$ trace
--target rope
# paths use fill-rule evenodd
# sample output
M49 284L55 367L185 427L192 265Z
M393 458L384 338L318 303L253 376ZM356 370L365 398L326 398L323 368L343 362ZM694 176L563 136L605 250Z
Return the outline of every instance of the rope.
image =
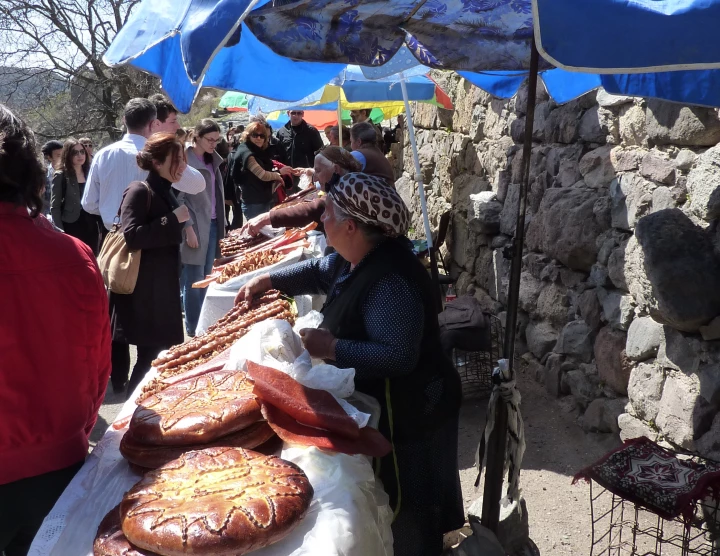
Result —
M486 447L495 426L495 409L498 402L507 404L508 422L505 462L505 471L508 476L507 498L511 501L517 500L519 496L519 476L526 445L524 431L524 425L520 410L521 396L510 370L507 359L501 359L493 373L493 377L495 384L488 404L485 430L477 451L475 464L478 471L475 486L479 485L483 467L487 464L487 458Z

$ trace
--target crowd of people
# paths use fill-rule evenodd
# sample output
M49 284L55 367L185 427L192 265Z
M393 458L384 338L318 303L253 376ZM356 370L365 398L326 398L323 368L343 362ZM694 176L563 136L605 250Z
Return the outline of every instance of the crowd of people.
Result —
M191 286L210 272L219 253L218 243L233 226L255 236L263 226L300 226L316 221L326 236L331 253L249 281L238 294L237 303L272 287L290 294L326 294L323 329L300 331L310 355L356 369L356 390L376 397L382 407L380 430L393 444L393 452L379 463L379 472L396 516L393 526L396 555L440 555L443 533L463 525L463 512L456 458L460 395L460 378L441 348L432 282L406 239L411 215L395 188L394 170L383 153L385 138L369 118L370 111L353 111L353 127L345 129L326 130L327 146L317 129L305 122L303 110L290 110L288 123L275 134L263 118L253 118L245 128L223 131L215 120L203 119L190 132L180 128L175 107L162 95L129 100L122 115L126 132L121 139L95 152L88 138L45 143L41 150L47 169L40 163L32 130L0 104L0 286L6 294L0 302L0 314L6 315L0 335L3 363L0 373L0 553L10 556L25 554L40 524L86 457L89 437L108 385L129 397L161 351L195 334L205 291ZM132 294L107 293L95 259L110 229L122 234L128 249L142 252L136 287ZM297 188L303 174L326 193L307 202L269 211ZM130 345L137 346L137 362L130 372Z

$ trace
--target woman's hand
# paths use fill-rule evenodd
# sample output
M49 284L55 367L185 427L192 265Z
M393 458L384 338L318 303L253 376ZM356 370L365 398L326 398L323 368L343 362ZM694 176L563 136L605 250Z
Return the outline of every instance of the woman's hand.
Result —
M263 293L272 288L272 284L269 273L265 273L254 278L245 284L239 291L235 298L235 304L238 304L244 301L252 302L253 297L259 294Z
M302 340L308 352L312 357L327 360L335 360L335 348L337 340L329 331L322 329L303 328L299 332Z
M270 225L270 216L269 212L257 216L246 223L243 227L242 231L243 233L247 232L251 236L255 237L260 233L260 229L267 225Z
M309 178L312 179L314 176L314 169L312 168L300 168L296 171L299 172L295 175L301 175L299 176L305 175Z
M189 220L190 216L187 206L180 204L173 212L177 218L179 223L183 223Z
M285 175L295 175L295 171L292 167L286 166L282 166L279 170L280 175L284 176Z
M196 234L193 227L189 227L185 229L186 233L186 242L189 247L195 249L199 248L199 242Z

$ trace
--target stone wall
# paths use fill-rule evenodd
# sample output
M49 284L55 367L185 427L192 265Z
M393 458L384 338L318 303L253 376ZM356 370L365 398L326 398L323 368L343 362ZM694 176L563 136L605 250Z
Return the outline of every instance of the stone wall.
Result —
M557 106L544 91L537 93L526 236L520 297L518 350L538 380L555 396L572 396L582 426L589 431L618 432L625 438L643 434L710 455L720 454L720 341L720 318L720 262L715 222L720 214L720 123L716 110L593 92L564 105ZM451 226L443 253L447 268L457 279L458 294L471 292L488 311L502 315L506 301L510 262L505 256L516 222L527 92L522 89L513 100L498 100L454 75L438 78L457 106L452 112L421 104L415 107L414 119L431 223L436 226L443 211L452 210ZM414 214L415 231L422 236L422 223L410 149L406 141L397 188Z

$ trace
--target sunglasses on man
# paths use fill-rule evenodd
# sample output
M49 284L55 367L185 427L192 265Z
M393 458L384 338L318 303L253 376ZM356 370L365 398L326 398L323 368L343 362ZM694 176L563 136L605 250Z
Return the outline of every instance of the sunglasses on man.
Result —
M304 111L291 111L290 114L292 116L302 116L304 115Z

